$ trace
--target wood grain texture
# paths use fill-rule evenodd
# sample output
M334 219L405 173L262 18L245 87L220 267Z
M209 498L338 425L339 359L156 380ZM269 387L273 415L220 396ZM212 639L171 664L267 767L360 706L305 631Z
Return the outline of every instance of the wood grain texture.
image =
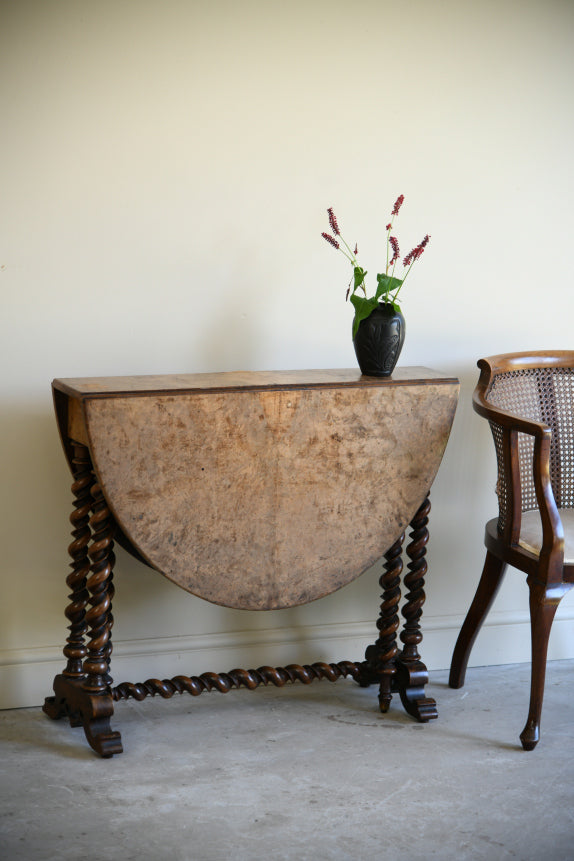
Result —
M392 381L361 377L357 372L304 372L248 375L241 385L229 375L194 375L194 386L171 377L175 390L158 377L143 391L117 382L55 381L55 389L79 397L83 422L79 422L77 405L69 411L75 427L84 425L98 480L119 527L141 557L179 586L214 603L245 609L269 609L300 605L329 594L359 576L399 538L429 490L446 446L458 395L458 381L421 369L404 369Z

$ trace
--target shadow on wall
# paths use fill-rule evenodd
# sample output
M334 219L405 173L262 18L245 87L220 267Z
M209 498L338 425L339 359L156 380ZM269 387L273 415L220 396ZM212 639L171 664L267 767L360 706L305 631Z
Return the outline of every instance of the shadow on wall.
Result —
M2 539L2 587L5 598L0 604L0 627L3 648L12 648L16 639L21 646L22 630L29 630L28 645L40 637L42 628L58 604L61 612L62 590L66 588L62 578L62 566L67 564L60 549L70 543L69 512L69 481L49 395L44 406L5 403L0 421L0 449L4 454L2 469L3 514L1 519Z

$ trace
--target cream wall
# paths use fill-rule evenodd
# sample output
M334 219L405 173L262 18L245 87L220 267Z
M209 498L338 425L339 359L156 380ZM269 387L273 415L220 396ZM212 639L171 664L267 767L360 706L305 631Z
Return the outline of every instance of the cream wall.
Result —
M407 197L398 226L405 249L429 231L432 241L403 293L408 330L401 365L425 364L461 377L461 401L447 453L434 488L423 655L431 668L445 668L481 569L483 522L495 514L494 464L488 430L469 408L478 357L502 351L572 347L574 261L571 253L574 114L572 107L574 3L555 0L466 0L231 2L14 0L0 5L1 210L0 259L2 381L0 436L2 467L0 653L2 706L40 704L62 662L71 483L53 420L49 381L64 376L352 366L351 310L344 302L348 265L321 240L327 206L334 206L346 235L359 241L363 263L372 274L382 263L384 226L396 195ZM358 658L373 635L379 596L376 570L324 601L291 611L253 614L217 608L188 595L118 551L114 669L116 681L293 660ZM529 660L527 592L521 576L511 572L472 659L478 664ZM551 656L574 657L574 602L569 596L559 610L551 642Z

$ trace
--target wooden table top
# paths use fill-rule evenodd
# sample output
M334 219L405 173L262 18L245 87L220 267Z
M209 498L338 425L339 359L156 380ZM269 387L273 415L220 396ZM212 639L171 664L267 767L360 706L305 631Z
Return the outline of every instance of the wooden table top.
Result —
M193 374L149 375L76 378L60 378L53 381L54 388L76 398L118 395L151 394L162 392L191 392L270 388L274 389L315 387L326 388L354 387L408 385L430 383L458 383L457 379L424 367L397 367L391 377L384 378L364 376L357 369L254 371L245 371Z
M66 452L71 462L71 439L88 446L98 481L125 541L148 564L185 589L215 603L246 609L272 609L308 603L345 585L377 561L405 529L429 491L445 449L457 404L459 381L428 368L397 368L391 378L364 377L355 369L59 379L53 382L57 415Z

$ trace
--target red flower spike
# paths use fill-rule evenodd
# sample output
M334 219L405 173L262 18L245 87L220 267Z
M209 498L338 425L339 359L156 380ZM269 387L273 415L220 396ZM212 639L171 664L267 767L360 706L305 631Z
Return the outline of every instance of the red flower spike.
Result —
M322 232L322 237L334 247L334 248L339 249L339 244L336 239L329 234L325 232Z
M424 250L430 239L430 235L426 235L421 242L421 243L414 248L409 253L404 259L403 266L407 267L421 256Z
M395 203L391 214L392 216L396 216L398 213L404 201L404 195L401 194L397 199Z
M386 226L386 264L385 273L376 275L379 286L376 291L380 292L384 290L384 285L388 286L387 292L391 297L392 303L396 305L399 301L397 297L414 263L423 253L430 239L428 234L403 258L402 265L406 268L401 280L390 275L400 257L399 243L396 236L391 235L394 219L403 205L405 198L402 194L397 197L392 210L390 222ZM361 305L362 298L354 297L355 291L360 287L364 293L366 301L369 305L377 299L377 293L373 298L369 299L364 277L367 273L357 265L358 246L356 242L354 252L341 235L338 223L332 207L327 209L331 233L323 232L322 237L336 249L341 251L353 267L353 277L346 293L346 299L353 298L353 304ZM354 326L358 323L355 318Z
M393 255L388 265L393 265L399 257L400 253L398 240L393 236L389 237L389 241L393 251Z
M422 254L430 238L427 234L415 250L415 255L414 259L418 259Z
M338 225L336 217L333 211L333 208L330 208L326 211L328 212L329 222L332 230L335 235L340 235L340 231Z

